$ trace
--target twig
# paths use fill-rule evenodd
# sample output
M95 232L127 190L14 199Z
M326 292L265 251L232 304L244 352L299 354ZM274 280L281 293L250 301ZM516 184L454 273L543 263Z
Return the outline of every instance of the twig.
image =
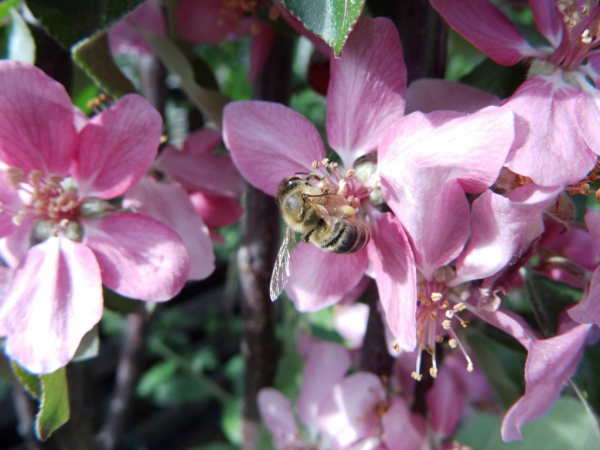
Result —
M378 308L379 298L377 288L374 281L370 283L367 292L367 299L369 307L369 314L366 331L361 350L359 365L360 369L374 373L385 379L391 375L394 363L394 359L388 351L385 336L385 326Z
M246 192L246 214L243 222L244 228L242 243L238 256L238 263L240 274L240 285L243 296L244 335L242 347L245 363L243 406L243 450L257 450L260 425L260 416L256 401L259 390L272 384L278 359L279 349L275 340L273 308L269 295L270 278L279 242L279 216L274 199L249 185ZM275 40L273 48L263 72L255 83L253 98L288 103L290 95L293 41L289 38L278 35Z
M127 320L127 331L123 340L123 349L117 366L115 387L109 406L107 418L97 438L105 450L111 450L116 448L121 439L128 422L128 418L131 407L131 403L139 376L142 363L144 347L148 332L148 325L149 317L145 310L141 309L128 315Z

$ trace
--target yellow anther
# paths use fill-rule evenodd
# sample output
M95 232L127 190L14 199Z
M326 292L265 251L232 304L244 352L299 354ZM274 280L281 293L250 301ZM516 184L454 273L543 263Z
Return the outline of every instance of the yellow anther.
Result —
M400 350L400 347L398 343L396 342L394 342L392 346L392 349L397 352L398 351Z
M464 303L460 302L461 303L457 303L454 307L454 310L459 311L464 311L462 310L466 309L466 305Z
M450 347L454 349L455 348L458 346L458 343L456 339L449 339L448 343Z
M437 378L438 371L437 368L433 367L430 367L429 372L432 378Z
M436 292L432 292L434 293L431 293L431 300L435 302L440 301L442 298L443 297L441 293Z
M328 167L330 163L328 159L326 158L324 159L323 159L321 163L322 163L323 167L327 168Z
M451 327L451 321L449 320L445 320L442 322L442 326L445 330L449 330Z
M311 165L313 169L319 169L321 165L321 163L320 162L315 160L316 161L313 161Z
M421 381L422 377L423 376L415 371L414 371L411 373L411 377L417 381Z
M467 367L467 371L470 372L471 372L475 369L474 368L472 363L468 363Z
M439 334L435 336L435 339L436 343L442 343L443 341L443 337Z
M346 177L349 178L353 177L355 174L355 170L353 169L349 169L346 174Z
M442 303L441 308L445 308L444 309L449 307L449 302L446 300Z
M438 317L438 316L436 311L432 311L430 314L430 318L432 321L436 321Z

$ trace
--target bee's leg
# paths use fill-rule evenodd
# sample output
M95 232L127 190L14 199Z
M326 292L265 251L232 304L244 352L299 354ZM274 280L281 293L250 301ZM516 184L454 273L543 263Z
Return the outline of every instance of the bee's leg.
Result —
M310 238L314 232L316 230L314 229L311 230L303 236L302 236L301 240L306 243L308 243L310 242Z
M311 173L304 180L306 185L308 185L310 180L315 179L319 181L323 180L323 177L313 173Z

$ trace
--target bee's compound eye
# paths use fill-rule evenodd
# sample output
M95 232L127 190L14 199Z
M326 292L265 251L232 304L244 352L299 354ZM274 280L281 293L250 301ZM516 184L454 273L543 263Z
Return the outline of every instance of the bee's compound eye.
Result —
M291 188L293 186L298 182L299 178L295 177L293 177L286 182L286 186L287 188Z

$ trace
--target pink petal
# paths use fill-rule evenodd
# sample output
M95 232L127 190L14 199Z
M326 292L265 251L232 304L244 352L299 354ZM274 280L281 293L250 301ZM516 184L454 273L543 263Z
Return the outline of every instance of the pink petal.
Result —
M162 130L162 120L160 114L144 99L137 95L126 95L116 105L91 119L87 126L81 132L79 151L77 163L72 172L79 185L80 195L87 196L95 196L105 199L110 199L122 194L136 183L148 171L157 152Z
M157 182L148 177L144 177L140 182L126 193L123 202L123 207L132 209L136 212L142 213L160 221L175 230L187 248L190 260L190 279L203 279L207 277L213 272L215 267L214 263L215 259L211 240L208 229L196 211L188 195L181 187Z
M461 419L465 402L465 393L461 391L460 381L456 378L454 373L444 364L441 368L432 388L427 392L426 396L429 424L436 435L442 437L447 437L452 435ZM468 374L464 365L461 369Z
M525 367L525 374L526 388L524 396L511 407L504 419L501 430L503 441L522 439L520 428L524 424L538 419L548 413L559 396L563 387L574 374L582 355L586 337L591 325L580 325L565 333L548 339L534 341L531 346Z
M384 18L371 19L363 16L357 23L345 44L342 57L331 60L331 76L327 96L327 137L329 144L341 157L345 167L350 168L358 157L375 150L378 143L392 123L403 116L406 90L406 68L403 60L402 49L396 28L391 20Z
M558 8L556 0L529 0L529 5L531 9L535 23L538 29L554 48L556 48L560 45L564 24L563 17Z
M154 34L163 36L166 35L166 28L165 19L161 10L160 3L154 0L147 0L133 12L110 28L108 34L110 47L112 54L154 54L154 52L148 43L129 22L133 22L142 28Z
M17 231L18 227L13 223L13 217L15 217L24 206L17 190L8 182L5 170L0 169L0 237L8 236ZM22 223L21 226L27 228L27 224Z
M416 269L412 253L406 236L399 222L391 213L375 214L376 222L372 227L372 241L368 246L369 258L372 262L374 270L381 303L384 311L386 320L399 346L406 351L414 350L416 343Z
M349 305L338 305L334 310L334 325L335 329L349 344L351 348L360 348L362 344L366 330L369 311L368 305L360 303Z
M526 56L544 56L540 52L532 49L522 35L507 17L494 5L486 0L431 0L432 5L450 26L480 50L496 62L503 65L514 65Z
M457 278L451 281L451 285L458 285L464 281L485 278L494 274L503 268L519 250L525 250L533 240L543 232L542 213L546 207L553 203L563 188L545 188L530 184L515 190L509 199L488 190L473 202L471 217L471 237L467 247L459 256L457 262Z
M391 406L383 416L381 420L383 431L383 439L390 450L411 450L424 448L426 437L427 439L425 418L419 414L411 413L407 403L402 397L394 396L391 400Z
M260 413L266 427L273 436L274 442L278 449L284 450L301 444L299 437L299 431L290 400L277 390L272 388L264 388L259 391L257 398L257 402Z
M568 312L571 318L579 323L586 324L595 324L600 325L600 270L596 269L593 273L591 278L589 287L587 292L579 304L569 309Z
M215 195L235 197L239 197L243 194L245 187L244 182L229 156L223 155L213 155L212 153L216 146L222 142L221 134L217 130L205 128L193 133L185 140L182 151L170 146L163 150L157 159L155 164L158 169L165 172L189 190L206 192Z
M313 161L322 161L326 156L321 138L315 126L304 117L282 104L259 101L241 101L228 104L224 109L223 134L226 145L230 151L234 162L243 177L256 187L274 197L277 187L283 179L296 173L310 173L314 171L311 165Z
M548 77L533 77L526 81L505 104L514 111L517 128L517 137L506 162L506 166L516 173L532 178L535 183L544 186L562 186L580 181L594 168L597 157L587 146L579 131L580 115L577 108L577 103L580 91L563 81L559 73Z
M201 192L196 192L189 195L196 212L203 218L205 224L210 228L219 228L237 222L240 218L244 211L240 203L235 200L228 197L222 197L205 194Z
M132 298L151 301L167 301L179 292L189 277L190 267L188 253L181 239L172 229L158 221L142 214L130 213L120 213L101 219L84 221L85 231L85 242L93 251L102 271L102 283L122 295Z
M324 398L328 395L334 384L341 380L351 365L350 355L347 349L340 345L325 341L312 342L303 371L303 383L296 402L299 417L311 432L315 432L317 425L317 416L319 408Z
M415 111L420 111L424 113L432 112L438 110L448 110L461 112L470 114L488 106L495 105L499 102L499 97L485 92L471 86L460 83L439 79L427 79L423 78L414 81L410 84L407 90L405 115L407 115Z
M513 140L513 114L506 108L488 107L475 114L457 117L435 127L435 122L451 113L438 113L426 116L421 113L414 113L397 122L390 130L380 145L379 154L379 169L382 179L383 194L389 206L399 219L412 242L417 265L428 279L435 269L446 264L458 256L467 239L469 208L465 193L479 193L490 187L497 177Z
M253 37L250 52L250 62L248 76L248 81L252 82L262 73L275 42L276 32L272 27L259 20L260 21L256 21L256 32Z
M600 250L600 213L596 211L589 211L585 216L585 220L588 230L594 241L596 245L596 248Z
M517 340L528 350L529 350L532 344L538 337L536 333L527 323L522 317L510 311L499 309L494 312L485 311L480 309L470 307L469 310L470 311L488 323L502 330Z
M33 170L40 170L47 174L54 173L66 175L76 150L77 138L71 101L63 86L46 75L39 69L26 63L0 60L0 159L9 166L16 166L23 170L26 174Z
M5 350L8 356L32 373L50 373L67 364L73 357L83 335L93 327L101 318L103 304L100 269L92 252L85 245L62 238L51 237L46 241L31 248L26 257L15 271L13 282L0 314L0 327L7 335Z
M357 372L343 379L335 385L320 406L318 416L319 428L323 434L331 437L335 443L333 447L337 449L344 449L361 439L373 436L380 436L380 427L377 407L385 401L386 395L379 377L372 373L362 372Z
M582 82L583 91L578 94L575 108L576 112L575 121L578 125L580 134L591 151L600 156L600 134L598 131L597 125L600 120L600 92L584 79Z
M31 245L32 222L28 221L15 228L13 233L0 240L0 254L3 260L8 266L13 268L17 267L28 251Z
M238 19L233 17L235 13L233 5L230 10L222 11L223 4L222 0L182 0L177 4L176 17L177 29L183 39L193 43L210 44L215 44L225 40L235 40L249 33L254 19L242 17Z
M368 262L367 252L363 250L356 253L340 255L323 250L312 244L301 243L292 251L291 274L285 289L286 293L294 303L298 311L305 312L316 311L340 302L344 295L355 287L361 280L366 270Z

